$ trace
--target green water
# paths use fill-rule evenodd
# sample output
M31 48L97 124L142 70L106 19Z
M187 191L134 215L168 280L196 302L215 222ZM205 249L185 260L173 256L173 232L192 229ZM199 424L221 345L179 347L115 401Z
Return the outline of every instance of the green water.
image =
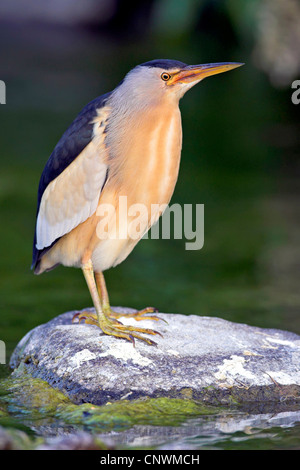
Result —
M1 33L5 49L3 77L7 85L7 104L0 108L1 134L0 210L1 214L0 246L1 250L0 279L1 317L1 338L6 344L7 360L19 340L32 328L63 312L92 305L81 271L60 267L37 278L30 270L38 181L45 162L62 133L86 102L114 87L130 67L153 58L168 57L192 63L229 60L247 62L243 68L206 80L188 93L181 103L184 138L180 173L172 203L205 204L205 241L203 249L196 251L185 251L184 240L143 240L125 262L106 273L106 278L112 304L140 308L153 305L163 312L207 315L263 327L287 329L300 334L299 308L300 304L298 263L299 259L299 189L294 168L300 153L297 144L297 113L290 100L290 90L274 89L267 80L253 65L249 48L239 47L226 56L215 55L209 57L200 43L156 38L137 42L125 41L122 45L106 38L79 33L58 33L55 41L40 31L20 31L16 40L12 31L3 29ZM169 434L180 435L180 430L197 428L196 434L183 437L198 448L212 445L217 448L296 448L300 439L299 424L265 428L260 424L253 434L242 430L206 436L202 421L212 420L210 413L203 419L201 411L192 418L183 412L185 424L178 428L178 422L170 418L166 426ZM24 413L11 409L5 419L6 426L23 427L26 422ZM281 136L287 129L293 137L290 143L282 142ZM143 424L156 427L158 423L154 420ZM3 377L10 372L1 365ZM40 429L34 432L39 437Z
M165 398L128 400L122 400L101 406L97 406L87 403L80 405L75 405L60 392L55 390L42 380L32 378L23 372L2 380L0 387L0 426L4 427L19 449L35 449L57 435L63 436L78 432L89 434L102 449L183 449L187 450L214 449L297 449L299 445L299 426L300 412L295 409L276 411L271 408L256 412L239 408L215 407L199 402L186 399L171 399Z

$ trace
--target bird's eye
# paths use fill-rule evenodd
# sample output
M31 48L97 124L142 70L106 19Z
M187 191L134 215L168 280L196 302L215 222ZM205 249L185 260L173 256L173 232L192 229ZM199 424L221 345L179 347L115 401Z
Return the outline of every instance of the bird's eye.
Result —
M161 75L161 79L164 81L168 81L171 77L171 75L165 72L164 71Z

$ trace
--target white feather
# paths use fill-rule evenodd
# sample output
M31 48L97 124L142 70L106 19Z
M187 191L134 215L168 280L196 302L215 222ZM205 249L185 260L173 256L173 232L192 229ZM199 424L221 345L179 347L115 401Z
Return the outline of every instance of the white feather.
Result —
M56 239L68 233L78 225L86 220L96 211L101 191L106 178L107 170L107 165L104 161L105 154L104 147L101 148L92 140L88 145L74 161L54 180L48 185L42 197L37 219L36 232L36 248L40 250L51 245Z

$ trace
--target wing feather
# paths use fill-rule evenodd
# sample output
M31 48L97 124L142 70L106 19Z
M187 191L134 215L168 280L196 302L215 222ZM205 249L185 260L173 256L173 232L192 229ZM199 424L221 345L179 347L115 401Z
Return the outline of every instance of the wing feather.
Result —
M78 225L83 222L96 211L102 187L105 180L108 167L99 154L99 150L97 149L92 141L74 161L53 181L49 184L43 194L41 201L37 219L36 232L36 249L41 250L52 245L54 241L69 232Z
M39 185L38 196L36 227L33 248L32 268L36 268L43 254L47 251L64 235L83 222L95 212L101 192L106 181L108 173L108 169L105 146L104 147L105 124L108 108L106 104L109 93L94 100L84 108L64 134L58 143L45 166Z

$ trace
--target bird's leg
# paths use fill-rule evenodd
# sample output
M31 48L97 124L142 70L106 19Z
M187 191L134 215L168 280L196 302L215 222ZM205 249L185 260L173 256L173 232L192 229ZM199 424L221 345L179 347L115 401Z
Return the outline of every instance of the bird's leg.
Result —
M82 269L85 278L93 301L96 312L96 314L89 312L80 312L73 316L73 321L76 317L79 321L84 319L86 323L96 325L100 327L105 334L118 337L123 338L134 343L135 338L145 341L148 345L156 345L155 342L147 338L143 337L140 333L152 335L161 334L153 330L142 328L137 328L123 325L123 324L114 318L109 316L107 310L102 307L96 283L92 263L90 259L87 263L83 264Z
M125 316L133 318L138 321L145 320L157 320L155 321L162 320L155 315L146 315L150 313L158 312L158 310L152 307L147 307L141 310L137 311L133 313L126 313L126 314L118 312L112 310L110 304L104 276L102 272L95 273L95 278L101 300L102 309L109 318L117 319Z

